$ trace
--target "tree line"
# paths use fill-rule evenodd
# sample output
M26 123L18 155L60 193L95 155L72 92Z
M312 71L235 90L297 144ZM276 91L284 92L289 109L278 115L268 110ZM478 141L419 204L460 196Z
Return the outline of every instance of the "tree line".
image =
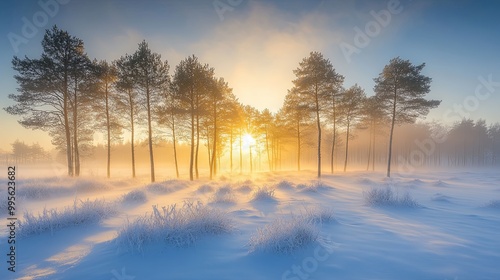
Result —
M12 62L19 93L8 95L16 104L5 108L8 113L23 116L19 123L25 127L47 131L52 136L52 143L65 154L68 176L80 176L80 157L86 154L92 146L94 131L100 131L106 136L107 162L107 176L111 177L111 147L126 138L130 145L132 176L136 175L135 158L136 136L145 133L148 148L151 181L155 182L154 147L165 136L173 145L173 157L177 178L179 173L176 145L187 143L190 148L188 169L190 180L199 178L200 152L207 152L210 178L217 174L223 154L229 152L230 166L233 171L233 153L238 153L240 173L242 168L242 146L248 134L256 143L250 146L250 160L252 160L252 149L259 149L259 155L266 158L269 170L276 170L281 160L283 147L295 142L297 155L297 170L301 167L301 147L312 144L317 148L317 176L321 176L324 130L330 131L330 172L334 173L334 157L341 138L341 132L345 134L345 157L343 169L347 169L349 145L353 129L368 129L370 133L370 148L374 146L377 132L389 124L390 132L386 176L390 176L394 127L399 124L412 123L439 105L441 101L424 99L430 91L431 79L421 73L426 64L416 65L398 57L391 60L375 80L374 96L368 97L360 86L343 87L344 77L335 71L331 62L318 52L312 52L302 60L293 72L296 76L280 110L275 114L266 109L262 111L240 103L225 80L215 75L215 69L192 55L182 60L170 74L170 64L150 49L146 41L142 41L134 53L124 55L112 62L93 60L85 53L83 41L54 26L45 32L42 42L43 53L39 59L13 57ZM317 136L314 144L307 136L313 133Z
M40 144L36 143L29 145L19 140L16 140L11 144L12 152L4 155L6 162L9 162L8 156L10 160L17 163L38 163L51 161L52 159L50 152L45 150Z

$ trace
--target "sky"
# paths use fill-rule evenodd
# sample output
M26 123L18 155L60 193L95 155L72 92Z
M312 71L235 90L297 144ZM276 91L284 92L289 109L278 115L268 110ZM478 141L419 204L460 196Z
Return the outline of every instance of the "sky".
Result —
M0 80L0 103L2 108L14 104L7 95L15 93L17 86L11 64L13 56L39 58L42 52L41 43L45 30L55 25L84 41L86 51L90 58L114 60L128 53L133 53L142 40L146 40L152 50L162 55L162 59L169 62L171 75L177 63L193 53L203 62L215 68L216 76L224 77L241 103L251 105L261 110L267 108L274 112L278 111L288 90L292 87L293 73L300 61L312 51L318 51L331 61L336 71L345 77L344 88L357 84L364 88L367 95L373 95L374 79L391 59L398 56L415 64L426 63L423 73L432 78L431 91L427 98L442 100L440 107L431 111L425 120L450 124L463 118L484 119L489 123L500 122L500 18L498 14L500 2L492 0L476 1L452 0L432 1L422 0L338 1L302 0L265 1L245 0L148 0L144 1L122 0L46 0L34 1L2 0L0 4ZM50 147L50 138L45 132L28 130L17 123L18 118L0 110L1 133L0 150L10 150L10 144L17 139L23 140L29 144L37 142L46 147Z

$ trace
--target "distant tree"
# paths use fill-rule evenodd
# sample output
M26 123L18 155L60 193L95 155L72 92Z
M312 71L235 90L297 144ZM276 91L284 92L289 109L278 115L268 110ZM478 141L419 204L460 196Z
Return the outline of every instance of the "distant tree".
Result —
M339 101L342 97L342 96L345 91L341 87L341 81L340 83L336 83L330 92L330 98L327 99L327 105L328 109L326 111L326 118L330 120L332 124L332 143L330 157L330 171L332 175L334 171L334 162L335 148L338 144L337 139L337 127L340 120L344 117L341 110L339 110ZM343 82L343 76L342 79Z
M441 166L445 160L446 155L444 151L446 150L445 145L442 143L445 142L449 129L448 124L444 124L435 120L428 123L429 134L429 138L433 139L436 143L433 155L428 159L432 158L432 161L435 166Z
M171 83L170 88L165 90L162 94L163 102L156 107L156 113L158 120L159 124L166 125L169 129L171 134L173 146L174 165L175 165L176 178L179 178L179 170L177 152L178 133L179 127L178 122L182 118L184 114L184 110L181 108L180 101L176 96L177 96L178 89L174 83Z
M50 153L44 150L44 148L37 143L33 143L32 145L28 145L23 141L17 139L11 144L12 148L12 154L16 162L22 163L26 163L31 162L36 163L41 161L45 161L50 159Z
M267 157L268 167L269 167L269 171L273 171L270 149L270 144L271 132L272 126L274 122L274 118L273 114L268 110L270 109L264 109L263 111L258 114L256 121L257 129L257 133L258 135L262 135L264 140L264 145Z
M245 133L251 136L253 138L256 133L257 124L256 126L259 111L255 108L249 105L245 105L243 108L244 113L245 117L245 130L244 128ZM249 161L250 173L253 173L254 162L253 161L253 151L251 143L248 148L249 148ZM240 140L241 138L242 137L240 133Z
M18 140L15 141L15 142L11 144L12 146L12 152L16 161L17 162L24 163L28 161L28 159L30 147L26 144L25 143Z
M222 101L222 105L220 107L221 112L221 116L220 123L224 126L221 127L222 133L226 133L228 140L229 151L230 165L230 171L233 172L233 148L238 129L242 122L242 118L241 109L239 105L238 100L235 95L230 91Z
M75 172L75 176L79 176L81 167L80 164L80 158L82 153L91 146L93 139L92 135L94 131L92 127L93 121L91 116L92 108L92 65L91 61L83 51L83 47L82 45L81 54L72 58L70 61L70 78L71 83L70 90L70 107L73 109L71 113L73 122L72 126L73 140L73 156Z
M281 126L285 126L289 130L294 132L297 146L297 170L300 171L301 169L301 149L303 144L302 139L304 133L303 128L305 122L309 122L310 118L310 113L312 110L310 106L298 93L296 88L292 88L292 90L289 90L285 98L280 114L284 122Z
M106 141L107 153L107 177L110 178L111 170L111 142L112 138L117 138L121 133L121 127L115 114L111 114L111 110L115 107L113 100L116 100L116 97L112 97L112 93L113 85L117 79L117 70L115 66L104 60L99 62L94 61L94 73L96 80L95 87L95 104L99 106L99 111L97 120L104 119L104 123L97 122L98 128L104 128L106 135L107 143ZM100 117L104 114L103 118Z
M51 158L50 153L43 148L39 143L33 143L29 148L32 159L34 162L45 161L50 160Z
M134 80L134 62L131 55L125 55L114 62L117 72L117 79L115 83L116 91L116 107L119 116L123 116L124 119L122 123L126 123L128 125L122 125L122 127L130 131L131 161L132 173L132 177L136 178L135 159L135 128L140 109L138 96Z
M488 130L488 136L491 142L492 157L491 161L492 165L499 165L500 163L500 123L491 124Z
M220 170L220 159L226 149L226 144L229 151L229 158L230 170L233 171L233 147L241 121L237 99L232 92L232 90L222 78L213 79L214 90L208 94L210 99L206 106L207 112L203 117L202 125L201 126L205 128L204 133L208 155L208 164L210 168L210 179Z
M391 60L389 64L385 66L383 70L375 80L375 84L374 90L385 112L391 119L391 125L389 141L389 148L387 172L387 177L390 177L393 137L395 124L410 123L414 123L418 117L427 115L430 109L437 107L441 101L437 100L425 100L425 95L430 92L430 88L431 78L421 74L422 69L425 67L425 63L418 65L414 65L408 60L404 60L398 57Z
M10 94L9 98L15 101L15 105L4 108L10 114L23 116L19 123L27 128L48 131L58 148L65 151L66 155L68 176L79 175L79 152L78 145L79 141L78 126L83 124L77 113L81 102L78 98L81 94L81 87L88 69L89 60L84 52L84 45L81 39L72 36L55 26L51 29L47 30L42 41L43 52L40 59L33 59L27 58L21 59L15 56L12 61L13 68L18 73L14 76L19 86L19 94Z
M351 126L356 124L360 120L362 116L362 110L363 106L366 96L364 90L356 84L345 91L340 101L340 110L342 111L345 118L346 134L345 156L344 165L344 172L346 172L348 159L349 144L350 134L350 130Z
M204 106L208 97L208 92L210 89L210 84L213 78L214 70L207 65L202 65L196 56L193 55L181 61L176 67L172 82L177 89L176 96L181 102L181 106L187 111L190 116L191 136L190 165L189 168L190 180L194 179L195 174L198 179L198 158L200 134L200 123L202 116L206 113Z
M317 130L317 162L318 160L317 176L321 178L321 148L322 136L321 115L326 109L327 100L330 100L332 92L338 88L343 83L343 76L336 73L330 61L324 58L322 54L318 52L311 52L309 57L304 58L297 69L293 71L296 77L296 78L293 82L295 89L300 96L309 103L312 104L312 111L315 115Z
M493 152L489 149L491 141L491 130L489 131L484 120L479 120L475 122L471 119L463 119L459 122L456 122L451 128L448 133L446 144L446 146L448 153L453 165L460 166L478 166L485 165L489 154Z
M238 103L237 106L238 115L239 119L238 128L239 150L239 173L241 174L243 170L243 159L242 144L242 140L243 134L246 128L247 117L246 112L244 108L245 107L242 103Z
M472 152L469 147L473 146L474 121L471 119L463 119L459 122L454 123L449 132L447 138L447 149L453 166L465 166L470 165L470 161L472 158Z
M174 93L176 98L181 101L181 106L190 114L190 126L191 130L190 137L190 161L189 172L190 180L194 179L193 171L194 163L195 134L196 131L195 118L197 112L195 92L195 75L196 69L199 65L197 58L193 55L181 61L177 66L173 75L172 84L175 89Z
M147 124L148 142L150 165L151 182L155 182L154 154L153 151L153 141L152 110L153 104L155 104L159 101L161 93L169 86L170 80L169 73L168 75L169 67L167 61L162 62L160 54L152 52L147 43L144 41L139 44L138 50L132 55L133 67L133 78L135 86L140 93L141 102L144 106L147 114Z
M216 159L218 158L217 151L219 150L221 139L220 135L224 124L220 122L222 118L221 114L223 111L221 107L224 103L224 101L232 91L232 90L228 85L222 77L218 79L213 79L213 87L209 94L210 96L210 101L209 108L211 111L211 126L213 130L212 135L212 145L209 165L210 165L210 179L217 174L217 168Z
M281 169L282 157L282 151L284 148L285 144L296 146L297 166L298 171L300 171L301 165L301 153L302 147L306 143L302 140L307 134L308 129L310 128L311 124L306 122L310 122L310 118L302 117L297 119L298 115L296 110L291 112L287 111L287 107L283 106L274 116L272 125L271 126L271 160L273 164L272 170L276 170Z
M473 160L476 161L472 163L478 166L485 166L488 160L488 155L491 154L490 147L490 140L488 136L488 128L484 119L480 119L476 121L474 126L475 144L471 147L474 151L474 155Z
M360 126L368 128L369 132L369 147L367 161L367 166L366 170L369 170L370 164L370 160L372 164L372 171L375 167L376 136L379 131L379 127L380 127L386 123L387 116L385 115L381 105L379 101L376 96L372 96L366 99L363 103L362 116L363 116L360 122Z

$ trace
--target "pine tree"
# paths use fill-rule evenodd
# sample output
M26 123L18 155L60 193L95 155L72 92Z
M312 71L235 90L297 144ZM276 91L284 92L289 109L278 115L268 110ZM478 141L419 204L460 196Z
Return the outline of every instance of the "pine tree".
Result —
M122 115L124 119L122 123L127 123L127 125L122 125L122 127L130 131L131 160L132 176L134 178L136 177L135 158L135 128L138 116L140 112L139 100L134 81L134 68L132 56L126 55L113 62L117 70L117 79L115 83L116 91L116 107L119 115Z
M342 84L344 77L336 73L330 61L324 58L322 54L318 52L311 52L309 57L304 58L297 69L293 71L297 78L293 82L296 91L307 102L312 105L312 111L315 116L317 131L317 176L321 178L321 151L322 133L321 116L326 109L326 104L330 99L332 92L336 90Z
M272 163L270 151L270 145L271 131L272 125L274 122L274 118L273 114L268 110L270 109L264 109L263 111L258 114L256 122L258 135L262 135L263 137L263 142L267 157L268 167L269 167L269 171L273 171L272 164Z
M366 98L363 104L362 114L362 118L359 125L364 128L368 128L369 132L369 147L368 151L367 164L366 170L368 171L370 166L370 161L372 166L372 172L375 168L375 162L376 140L376 135L381 133L380 127L387 123L388 123L388 118L385 116L380 103L376 96L373 96Z
M180 100L181 107L190 115L190 126L191 130L190 139L190 163L189 170L190 180L199 177L198 168L198 157L201 132L200 125L202 118L206 113L206 104L211 88L210 86L214 76L214 69L209 67L207 64L203 65L199 62L197 57L192 55L180 62L176 67L172 83L177 90L174 95Z
M303 144L302 139L304 134L303 129L304 125L308 125L310 121L312 109L308 103L298 94L296 88L292 88L292 90L289 90L285 98L283 106L279 114L282 118L284 122L282 125L287 128L287 131L293 131L294 135L292 136L296 139L297 163L297 170L300 171L301 169L301 149Z
M346 172L348 160L349 143L350 137L350 132L351 126L356 124L362 116L361 112L364 101L366 97L364 90L356 84L350 88L345 91L340 101L340 109L343 114L345 119L346 133L345 158L344 163L344 172Z
M167 61L163 62L160 55L151 51L147 43L144 41L139 44L139 49L132 55L133 67L133 78L136 88L140 92L141 104L145 107L147 115L147 123L148 145L149 150L151 182L155 182L154 154L153 151L153 125L152 112L153 104L159 102L161 93L170 86L170 78L168 74L169 68Z
M117 78L117 70L115 66L104 60L99 62L94 61L94 74L96 79L95 84L95 91L94 104L98 106L97 120L104 119L104 123L97 122L98 129L104 129L106 135L107 161L107 178L110 178L111 174L111 144L112 138L117 138L121 133L121 126L118 121L118 118L111 112L114 111L116 97L114 97L113 86Z
M84 52L84 46L83 41L54 26L51 30L47 30L42 41L43 53L39 59L33 59L27 58L21 59L15 56L12 61L13 68L18 73L14 76L19 86L19 94L10 94L9 98L15 101L15 105L4 108L10 114L24 116L18 123L27 128L48 131L52 137L52 141L59 150L66 152L67 172L69 176L79 175L79 151L78 147L79 139L82 135L78 133L78 126L83 122L79 116L81 100L77 100L82 94L80 87L84 81L89 60Z
M391 119L391 126L389 140L389 148L387 172L387 177L390 177L392 153L392 148L395 124L414 123L418 117L427 115L430 109L435 108L442 102L438 100L427 100L423 97L430 92L431 79L421 73L426 64L414 65L408 60L404 60L398 57L391 60L389 64L385 66L382 72L374 80L376 84L374 90L385 112Z
M184 113L185 113L180 104L180 100L176 96L176 92L178 92L178 88L172 83L168 89L164 90L162 96L163 100L160 105L156 106L155 110L155 114L158 120L159 124L167 126L170 131L172 139L173 149L174 162L175 168L176 178L179 178L179 170L177 152L178 133L180 127L179 123L183 120Z

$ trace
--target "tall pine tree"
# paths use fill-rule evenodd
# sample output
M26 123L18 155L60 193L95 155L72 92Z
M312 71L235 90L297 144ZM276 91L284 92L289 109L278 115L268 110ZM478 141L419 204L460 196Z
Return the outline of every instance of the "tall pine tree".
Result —
M392 148L395 124L414 123L418 117L427 115L430 109L437 107L441 101L437 100L427 100L423 97L430 92L431 79L421 73L426 64L414 65L408 60L404 60L398 57L390 60L389 64L385 66L382 72L374 80L376 84L374 90L379 101L386 114L391 118L391 125L389 141L389 149L387 171L387 177L390 177L392 153Z
M315 116L317 131L317 176L321 178L321 150L322 134L321 115L325 112L327 102L330 100L332 92L337 90L343 82L344 77L336 72L331 63L328 59L324 58L322 54L318 52L311 52L309 56L305 58L299 63L299 67L293 71L296 77L296 78L293 82L295 90L306 102L312 105L312 111Z

